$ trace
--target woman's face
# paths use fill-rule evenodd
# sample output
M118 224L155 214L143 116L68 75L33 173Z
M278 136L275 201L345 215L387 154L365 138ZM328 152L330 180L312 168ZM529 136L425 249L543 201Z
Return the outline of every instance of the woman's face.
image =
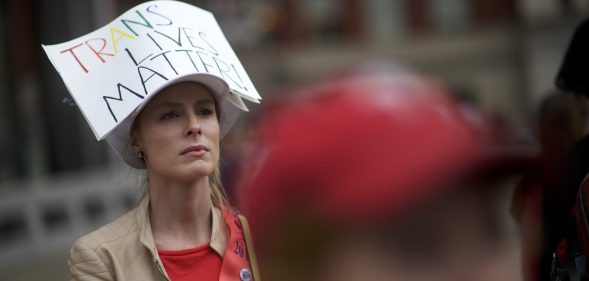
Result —
M137 118L135 129L132 133L132 144L136 153L140 151L144 152L144 160L150 177L157 176L175 180L188 181L208 176L217 165L219 157L219 125L213 96L205 87L200 84L192 82L182 82L166 88L149 102Z

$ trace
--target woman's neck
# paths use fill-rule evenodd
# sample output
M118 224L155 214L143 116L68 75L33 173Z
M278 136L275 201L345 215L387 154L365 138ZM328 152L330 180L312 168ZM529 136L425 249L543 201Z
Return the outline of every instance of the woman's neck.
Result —
M178 250L196 247L208 243L211 237L212 219L212 203L210 197L210 190L208 177L204 177L198 180L189 182L179 182L171 181L155 177L150 177L149 185L150 213L150 220L155 243L157 248L161 250Z

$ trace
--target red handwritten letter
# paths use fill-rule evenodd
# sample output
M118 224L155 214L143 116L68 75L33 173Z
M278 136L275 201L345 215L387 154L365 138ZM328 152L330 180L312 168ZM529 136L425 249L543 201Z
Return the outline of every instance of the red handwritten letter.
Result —
M82 43L79 44L70 48L64 50L59 53L63 53L68 52L72 54L72 55L80 66L84 71L86 73L88 73L88 69L83 65L77 56L74 51L74 49L79 47L82 46Z
M110 53L106 53L102 51L105 49L107 43L105 39L101 38L93 38L95 39L90 39L85 42L85 43L102 62L104 63L106 62L102 55L114 56L114 54ZM101 45L100 50L96 50L89 42L91 42L92 41L101 41L102 43L102 47Z

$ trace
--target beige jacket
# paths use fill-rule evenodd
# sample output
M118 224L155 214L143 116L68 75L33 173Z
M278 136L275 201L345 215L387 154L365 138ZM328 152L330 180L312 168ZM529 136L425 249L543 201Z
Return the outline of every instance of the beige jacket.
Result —
M155 280L167 281L169 279L157 252L152 234L149 217L149 203L148 196L144 197L139 206L111 223L102 227L95 231L84 236L75 242L71 249L68 263L70 274L70 280L104 280L133 281L140 280L144 281ZM229 230L224 222L221 211L213 207L212 218L212 229L210 246L223 258L227 245Z

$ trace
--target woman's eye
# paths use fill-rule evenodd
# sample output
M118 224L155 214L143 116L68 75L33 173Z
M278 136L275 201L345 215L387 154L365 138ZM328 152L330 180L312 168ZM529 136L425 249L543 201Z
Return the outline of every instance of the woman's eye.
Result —
M209 116L213 114L213 110L207 108L203 108L198 111L198 115L203 116Z
M163 120L167 120L179 117L179 114L177 112L173 111L169 112L164 113L161 119Z

